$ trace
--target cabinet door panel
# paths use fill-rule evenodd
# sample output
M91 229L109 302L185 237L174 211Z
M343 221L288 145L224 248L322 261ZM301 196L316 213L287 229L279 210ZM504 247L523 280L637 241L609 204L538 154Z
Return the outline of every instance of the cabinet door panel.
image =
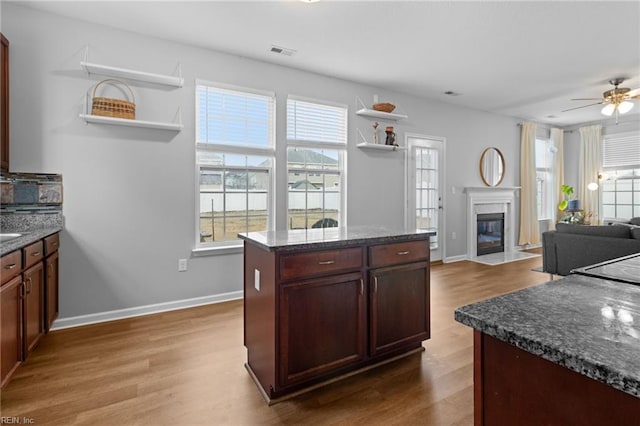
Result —
M43 263L41 262L24 272L25 297L24 302L24 328L25 350L24 357L33 350L43 334L44 318L44 288Z
M429 298L429 266L426 261L407 265L377 269L370 272L371 299L370 318L370 347L371 355L376 355L393 350L402 346L423 341L429 337Z
M44 305L45 309L45 322L44 326L47 333L50 329L53 322L57 317L59 312L58 303L58 273L59 257L58 252L55 252L47 258L45 262L46 273L45 286L45 301Z
M284 386L301 382L335 370L363 359L365 354L365 321L364 284L360 272L284 285L280 288L280 384Z
M18 276L1 287L0 292L0 335L1 339L0 348L0 363L1 361L0 374L1 386L4 386L13 372L20 364L22 360L22 299L21 295L22 289L22 277Z

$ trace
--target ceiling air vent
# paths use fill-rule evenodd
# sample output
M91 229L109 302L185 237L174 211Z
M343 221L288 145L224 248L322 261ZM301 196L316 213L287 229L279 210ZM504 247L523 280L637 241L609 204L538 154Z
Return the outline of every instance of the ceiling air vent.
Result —
M462 94L452 91L448 90L450 91L445 91L444 94L451 96L458 96Z
M288 48L280 47L281 46L272 45L270 51L273 53L280 54L288 56L293 56L296 52L296 50Z

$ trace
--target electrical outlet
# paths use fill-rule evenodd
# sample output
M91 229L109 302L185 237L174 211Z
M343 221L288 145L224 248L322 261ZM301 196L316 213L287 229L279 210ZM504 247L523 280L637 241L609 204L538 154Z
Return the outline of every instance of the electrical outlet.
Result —
M187 271L187 259L179 259L178 262L178 271L181 272Z
M258 269L254 269L254 286L257 291L260 291L260 272Z
M456 240L457 236L455 231L451 233L451 236L452 240Z

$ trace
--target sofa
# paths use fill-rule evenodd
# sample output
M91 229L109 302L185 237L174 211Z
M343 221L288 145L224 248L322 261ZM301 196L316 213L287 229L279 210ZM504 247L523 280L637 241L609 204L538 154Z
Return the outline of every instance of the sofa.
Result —
M640 252L640 216L624 223L620 222L611 225L595 226L588 226L562 223L558 223L555 230L542 233L543 253L543 271L550 274L569 275L571 270L628 255Z

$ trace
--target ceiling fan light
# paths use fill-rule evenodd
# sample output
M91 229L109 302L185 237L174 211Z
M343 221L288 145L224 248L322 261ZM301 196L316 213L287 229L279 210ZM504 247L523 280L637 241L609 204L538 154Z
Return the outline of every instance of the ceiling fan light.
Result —
M616 108L616 105L614 104L607 104L602 108L601 112L603 115L610 116L613 114Z
M628 112L633 108L634 104L632 102L626 101L624 101L620 103L618 107L618 110L620 114L624 114Z

